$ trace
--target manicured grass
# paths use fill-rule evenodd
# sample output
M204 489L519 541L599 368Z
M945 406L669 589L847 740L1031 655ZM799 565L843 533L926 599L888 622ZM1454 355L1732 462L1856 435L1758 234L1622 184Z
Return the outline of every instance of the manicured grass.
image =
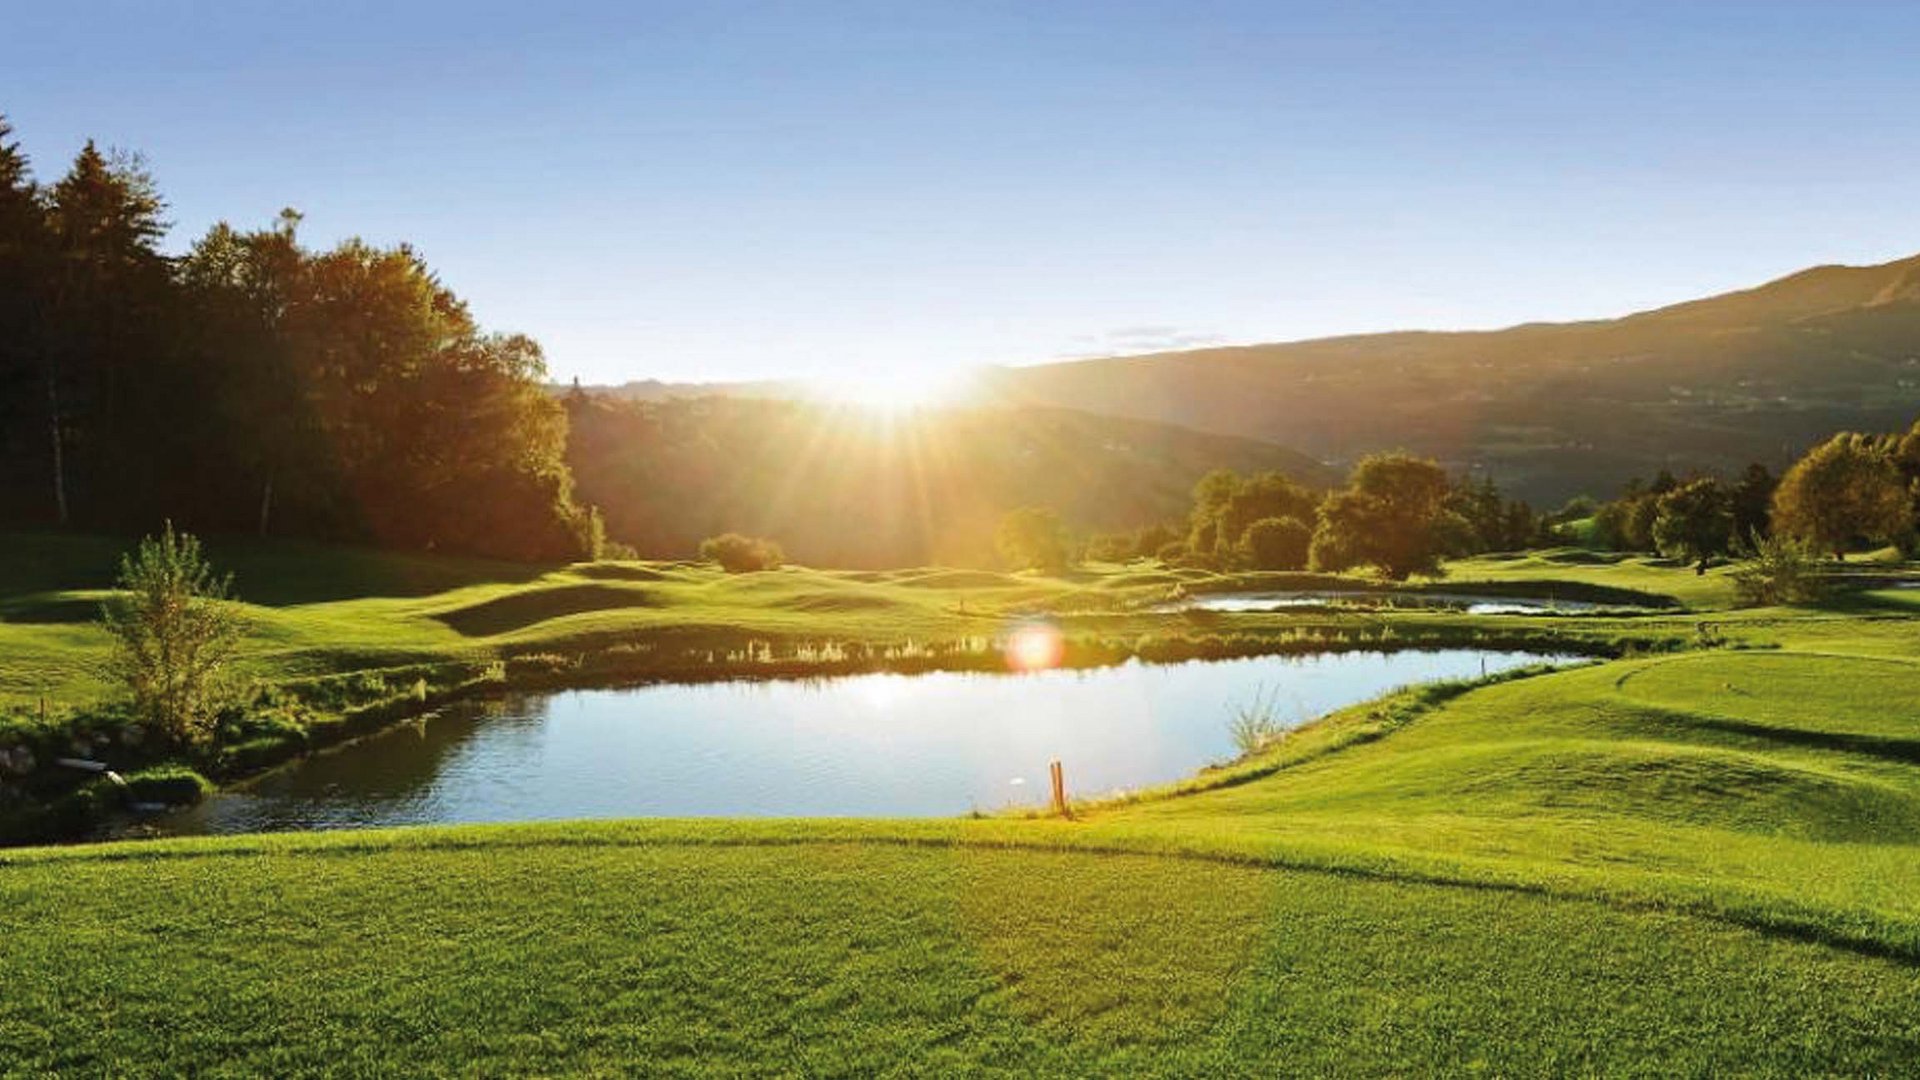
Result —
M1399 634L1525 626L1572 637L1666 633L1702 646L1462 689L1416 690L1336 714L1250 761L1125 803L1080 806L1076 821L613 822L218 839L0 852L0 1062L26 1073L812 1073L1229 1074L1424 1073L1892 1074L1920 1058L1920 624L1908 609L1853 593L1821 608L1734 610L1724 575L1567 551L1460 563L1450 582L1573 583L1677 597L1686 611L1629 617L1477 618L1441 613L1148 616L1137 601L1182 587L1233 587L1235 581L1150 567L1098 568L1058 580L941 569L842 575L803 570L729 578L700 567L595 563L487 581L487 567L442 567L434 590L380 595L339 576L331 599L257 607L254 670L283 677L375 660L600 648L681 637L726 653L756 639L911 643L987 634L1034 607L1068 608L1071 635L1224 634L1276 642L1306 624ZM44 620L0 623L0 651L77 671L84 625ZM16 596L58 605L97 581L50 586L15 569Z
M120 861L83 855L0 870L0 911L37 932L15 936L1 958L0 1054L22 1069L124 1075L310 1073L797 1072L832 1075L979 1070L1022 1074L1467 1071L1717 1071L1898 1070L1920 1050L1920 969L1684 916L1624 913L1592 902L1157 857L848 842L704 845L668 842L632 826L576 826L562 843L540 843L512 828L438 833L438 841L304 840L242 855L233 843L188 845L172 857Z
M1060 615L1070 636L1132 642L1143 637L1299 628L1299 616L1222 620L1206 612L1174 620L1144 613L1172 589L1201 590L1270 585L1273 575L1228 576L1147 566L1086 568L1059 577L950 569L838 572L798 568L731 576L705 565L611 562L545 567L407 556L288 542L216 539L208 547L217 567L233 573L250 627L242 675L273 681L420 664L477 661L533 652L576 658L621 645L656 649L666 641L682 652L719 659L752 646L856 645L894 651L948 642L986 651L1012 618L1039 611ZM0 705L37 707L41 699L83 709L110 694L108 637L93 623L110 592L118 557L128 539L0 533ZM1520 574L1503 562L1463 562L1452 585L1497 577L1552 596L1556 579L1572 589L1591 577L1600 585L1661 595L1666 585L1690 585L1682 575L1656 570L1568 568L1558 579ZM1405 619L1405 625L1477 630L1514 628L1515 622L1429 613ZM1364 613L1322 613L1316 624L1367 633L1388 625L1385 617ZM1646 621L1650 633L1671 633L1683 623Z
M1695 610L1726 609L1735 602L1728 567L1718 567L1701 576L1674 561L1640 556L1624 556L1578 548L1564 548L1510 555L1483 556L1448 564L1448 582L1464 585L1479 582L1532 584L1550 594L1555 582L1575 582L1670 597Z

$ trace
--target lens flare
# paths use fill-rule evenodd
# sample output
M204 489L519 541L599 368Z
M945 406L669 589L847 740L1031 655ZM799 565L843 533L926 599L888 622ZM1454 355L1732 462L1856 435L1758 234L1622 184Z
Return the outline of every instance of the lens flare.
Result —
M1005 655L1008 666L1016 671L1029 672L1048 670L1060 666L1064 652L1064 639L1056 627L1046 623L1028 623L1017 628L1008 636L1005 646Z

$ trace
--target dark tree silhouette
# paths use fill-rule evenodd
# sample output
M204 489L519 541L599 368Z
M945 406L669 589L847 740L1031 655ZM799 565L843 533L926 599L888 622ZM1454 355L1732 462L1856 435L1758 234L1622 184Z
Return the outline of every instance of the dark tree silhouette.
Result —
M86 144L61 179L42 189L0 120L0 449L0 520L133 530L173 518L202 531L247 531L370 541L398 547L546 560L592 555L599 547L600 522L572 499L564 409L544 391L545 367L538 346L524 336L487 334L414 251L350 241L322 254L300 247L294 211L255 233L217 224L181 259L162 256L165 204L140 158Z

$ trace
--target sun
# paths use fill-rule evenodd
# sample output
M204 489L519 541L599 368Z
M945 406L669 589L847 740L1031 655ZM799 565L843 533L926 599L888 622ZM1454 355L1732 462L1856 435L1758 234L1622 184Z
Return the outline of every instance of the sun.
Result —
M951 373L901 370L824 378L814 382L815 396L823 402L851 406L882 413L901 413L956 404L964 391L965 378Z

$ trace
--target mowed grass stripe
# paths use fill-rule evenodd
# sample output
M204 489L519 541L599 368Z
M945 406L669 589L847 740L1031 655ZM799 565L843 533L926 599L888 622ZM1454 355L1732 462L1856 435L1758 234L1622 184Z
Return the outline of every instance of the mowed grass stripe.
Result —
M1615 1070L1656 1061L1681 1073L1730 1067L1786 1075L1813 1067L1894 1070L1920 1051L1920 969L1696 920L1531 896L1128 856L825 844L782 847L523 847L365 852L355 859L238 858L121 863L62 859L0 873L0 906L15 930L0 966L9 993L0 1024L0 1054L16 1069L124 1075L619 1071L639 1066L667 1073L973 1071L1055 1074L1240 1071Z

